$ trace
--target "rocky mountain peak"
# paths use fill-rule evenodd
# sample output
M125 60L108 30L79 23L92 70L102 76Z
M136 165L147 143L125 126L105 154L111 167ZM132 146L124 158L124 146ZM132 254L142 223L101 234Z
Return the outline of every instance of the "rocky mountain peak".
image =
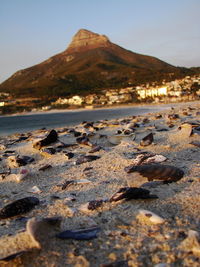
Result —
M104 47L109 45L110 43L109 38L104 35L97 34L85 29L80 29L74 36L71 43L70 44L67 49L67 52L77 52L93 48L100 47Z

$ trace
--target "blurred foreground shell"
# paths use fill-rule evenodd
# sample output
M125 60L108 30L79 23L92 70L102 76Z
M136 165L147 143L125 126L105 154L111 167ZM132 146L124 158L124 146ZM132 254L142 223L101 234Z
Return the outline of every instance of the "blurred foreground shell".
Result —
M126 167L125 170L128 173L133 173L133 179L136 178L141 177L141 176L148 179L148 181L158 180L162 180L168 182L175 182L179 180L183 177L184 173L182 170L176 167L167 165L156 164L152 164L152 165L130 166Z
M39 204L39 199L35 197L26 197L21 199L20 199L13 202L7 205L0 210L0 219L5 219L19 215L23 214L30 211L31 210L37 205Z

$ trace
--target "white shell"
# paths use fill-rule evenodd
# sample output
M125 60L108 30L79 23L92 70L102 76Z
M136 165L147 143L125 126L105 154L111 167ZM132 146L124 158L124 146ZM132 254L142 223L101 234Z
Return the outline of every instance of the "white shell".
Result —
M42 191L36 186L34 186L28 190L28 192L33 193L41 193Z
M165 220L163 218L156 214L148 210L141 209L139 210L139 214L138 218L140 219L140 216L146 218L144 219L148 219L151 222L155 224L161 224L165 222Z

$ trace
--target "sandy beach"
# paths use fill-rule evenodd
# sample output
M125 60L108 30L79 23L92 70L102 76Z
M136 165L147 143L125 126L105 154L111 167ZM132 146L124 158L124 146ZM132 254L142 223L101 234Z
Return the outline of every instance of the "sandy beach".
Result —
M49 130L38 130L27 133L14 135L0 138L0 219L0 266L89 266L93 267L120 266L153 266L157 267L180 266L200 266L199 210L200 206L199 196L200 186L199 180L200 156L200 102L188 104L174 105L173 109L143 115L111 120L99 121L93 123L85 122L77 126L54 129L58 136L57 140L44 147L40 141L45 139L50 134ZM132 173L127 173L125 168L131 165L144 166L148 164L158 164L162 166L172 166L184 172L183 177L170 183L166 183L158 179L151 181L144 177L136 176ZM6 205L26 197L35 197L39 199L39 203L26 212L6 218L1 218L1 211ZM131 179L131 186L148 190L156 198L138 199L111 201L112 196L122 188L130 186ZM77 240L73 237L66 239L62 239L57 236L65 230L88 229L91 234L89 240ZM148 144L142 145L141 141L152 132L153 140Z

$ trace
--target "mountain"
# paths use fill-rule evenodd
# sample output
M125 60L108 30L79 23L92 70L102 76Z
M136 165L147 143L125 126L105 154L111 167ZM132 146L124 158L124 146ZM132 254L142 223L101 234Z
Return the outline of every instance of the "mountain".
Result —
M82 95L94 92L99 92L103 89L110 88L117 88L140 84L145 82L158 81L164 78L168 80L185 76L187 69L175 67L154 57L139 54L125 49L113 43L104 35L100 35L84 29L81 29L76 33L67 49L63 52L56 55L41 63L31 67L18 71L0 85L0 91L4 92L8 92L17 97L25 97L29 96L40 97L49 97L68 96L78 94Z

